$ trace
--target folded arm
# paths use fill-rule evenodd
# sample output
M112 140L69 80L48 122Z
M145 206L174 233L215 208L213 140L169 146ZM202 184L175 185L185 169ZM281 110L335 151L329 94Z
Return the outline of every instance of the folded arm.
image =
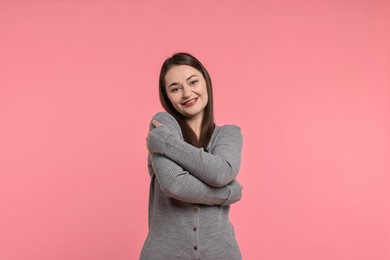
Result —
M223 126L217 138L215 147L212 154L207 152L202 148L197 148L183 141L177 130L178 125L171 115L160 113L158 117L153 118L160 121L162 125L152 130L149 135L148 148L150 152L164 155L178 164L195 176L209 185L216 187L222 187L233 181L237 177L241 162L242 138L241 131L238 126L230 125Z
M241 188L238 182L234 181L223 187L212 187L206 184L191 174L173 161L161 154L155 153L149 155L149 163L151 163L153 170L162 191L168 196L185 202L210 205L229 205L240 200L241 198Z

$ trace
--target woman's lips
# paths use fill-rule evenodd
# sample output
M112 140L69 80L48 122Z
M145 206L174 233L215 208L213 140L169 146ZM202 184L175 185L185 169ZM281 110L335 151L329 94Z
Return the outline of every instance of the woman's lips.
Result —
M182 105L187 107L191 106L195 104L198 98L198 97L191 99L182 103Z

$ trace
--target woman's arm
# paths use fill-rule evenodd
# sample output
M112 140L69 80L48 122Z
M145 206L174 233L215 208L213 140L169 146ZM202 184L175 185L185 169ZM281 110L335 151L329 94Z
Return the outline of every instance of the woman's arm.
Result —
M242 138L241 132L239 126L227 125L222 128L217 140L212 154L204 151L203 148L197 148L189 144L182 140L180 135L176 134L178 125L172 116L167 113L160 113L152 119L159 121L162 125L153 129L149 134L148 148L150 152L162 154L177 163L192 174L209 185L216 187L222 187L233 181L237 177L241 162Z
M152 164L152 168L162 191L168 196L185 202L212 205L229 205L240 200L241 198L241 185L235 180L223 187L218 188L209 186L198 179L173 161L163 155L157 153L153 153L149 155L148 161Z

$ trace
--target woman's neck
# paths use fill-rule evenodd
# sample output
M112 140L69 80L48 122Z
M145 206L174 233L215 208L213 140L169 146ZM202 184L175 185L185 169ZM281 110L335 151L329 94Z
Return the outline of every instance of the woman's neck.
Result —
M201 132L203 116L203 113L202 113L186 120L187 123L195 133L198 139L199 140Z

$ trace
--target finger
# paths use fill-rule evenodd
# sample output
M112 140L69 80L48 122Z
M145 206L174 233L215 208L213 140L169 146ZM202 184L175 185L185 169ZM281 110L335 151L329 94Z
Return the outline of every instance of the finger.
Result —
M161 123L159 121L155 120L152 121L152 122L155 127L157 127L161 126Z

